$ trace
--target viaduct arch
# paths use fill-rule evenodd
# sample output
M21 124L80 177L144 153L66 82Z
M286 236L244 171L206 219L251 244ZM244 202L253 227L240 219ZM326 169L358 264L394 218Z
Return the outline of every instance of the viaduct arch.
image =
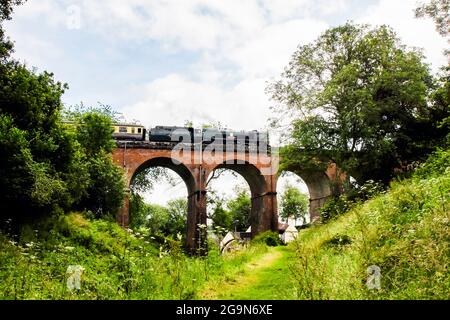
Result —
M250 186L252 203L251 216L251 223L252 237L267 230L278 231L278 213L276 191L279 174L278 169L279 158L277 154L251 152L247 149L230 151L226 153L191 146L179 149L174 148L173 145L147 142L129 142L119 141L113 152L113 161L119 166L123 168L126 176L127 186L131 185L136 174L148 167L164 167L173 170L183 179L188 191L188 207L186 241L186 247L193 253L199 253L206 238L206 228L198 227L207 223L206 201L207 197L206 186L208 177L214 170L222 168L230 169L241 175ZM339 176L335 165L330 165L325 172L303 172L299 170L288 170L302 177L310 192L310 207L311 221L317 220L319 216L318 210L332 193L332 182ZM125 227L129 225L129 200L127 196L117 216L118 223Z

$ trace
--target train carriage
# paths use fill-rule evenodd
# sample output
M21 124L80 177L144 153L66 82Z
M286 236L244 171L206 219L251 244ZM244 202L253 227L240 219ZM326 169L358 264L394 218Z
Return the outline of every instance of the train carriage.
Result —
M113 132L113 138L117 140L127 140L140 141L145 140L146 136L146 130L144 126L137 124L118 123L114 123L113 126L114 131Z

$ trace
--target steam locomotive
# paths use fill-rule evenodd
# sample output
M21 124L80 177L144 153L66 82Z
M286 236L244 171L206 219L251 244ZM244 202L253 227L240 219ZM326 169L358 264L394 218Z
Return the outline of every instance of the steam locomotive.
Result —
M164 126L156 126L147 131L144 126L136 124L130 124L120 123L114 125L113 138L117 140L139 141L189 143L197 143L208 144L215 143L240 145L240 144L260 146L262 144L269 145L268 132L260 132L256 130L250 131L241 131L221 130L214 128L197 129L190 127Z

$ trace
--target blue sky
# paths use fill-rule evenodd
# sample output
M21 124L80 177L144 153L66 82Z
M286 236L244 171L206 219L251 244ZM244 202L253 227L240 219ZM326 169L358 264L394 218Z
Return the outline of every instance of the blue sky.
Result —
M348 20L376 25L389 24L395 29L406 45L422 47L434 70L446 63L443 51L447 46L446 41L436 33L432 21L414 18L415 0L193 0L29 0L25 5L16 8L12 21L5 23L6 32L16 43L15 57L26 62L28 66L53 72L57 80L68 83L70 88L62 99L68 106L82 101L87 105L95 105L99 102L112 106L129 120L137 119L147 126L163 125L182 125L185 120L193 120L196 125L219 121L227 127L235 129L262 129L266 127L272 103L264 92L266 85L281 73L298 45L312 41L326 29L344 23ZM159 199L169 193L165 191L154 196Z

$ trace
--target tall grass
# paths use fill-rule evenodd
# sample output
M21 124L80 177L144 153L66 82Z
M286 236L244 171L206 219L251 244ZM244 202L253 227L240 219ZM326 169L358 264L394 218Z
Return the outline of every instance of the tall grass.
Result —
M190 257L184 254L179 239L168 241L163 246L157 246L141 234L124 230L114 223L100 220L91 221L79 214L70 214L51 221L35 230L24 228L19 241L14 243L12 235L0 234L0 299L193 299L206 281L237 269L265 248L256 246L228 256L221 256L212 243L208 257L200 258ZM67 268L71 265L80 265L85 269L81 279L81 289L70 291L67 286Z
M440 161L443 156L448 160L448 150L430 160L430 165L423 167L413 178L392 184L390 191L355 207L349 212L332 222L300 232L299 239L293 246L297 257L291 267L292 275L296 279L297 297L301 299L450 299L450 274L449 270L450 254L450 172L449 163ZM381 289L370 289L366 284L368 277L367 268L374 265L381 269ZM441 163L437 170L436 163Z

